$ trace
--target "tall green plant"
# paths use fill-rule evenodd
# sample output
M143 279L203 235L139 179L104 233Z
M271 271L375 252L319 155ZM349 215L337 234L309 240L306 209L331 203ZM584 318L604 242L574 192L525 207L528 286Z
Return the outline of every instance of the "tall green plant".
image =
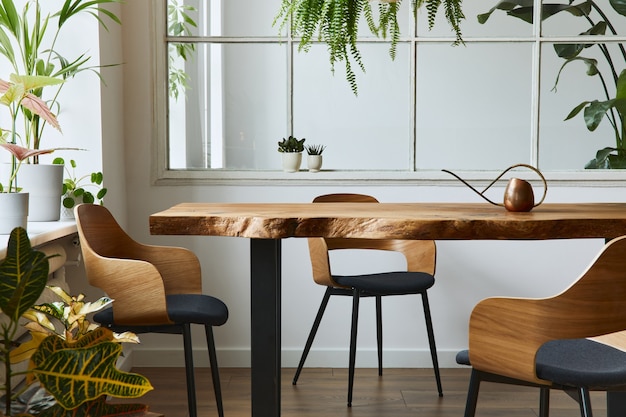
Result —
M122 0L62 0L60 9L53 13L44 14L39 0L0 0L0 54L4 56L17 74L32 76L45 76L67 80L84 71L92 71L99 75L96 66L87 65L91 57L84 53L76 57L66 57L58 47L57 42L61 33L66 29L75 16L86 14L92 15L106 28L105 20L101 16L105 17L114 22L120 23L119 17L100 6L110 3L116 3ZM22 107L24 128L23 146L34 149L40 149L41 141L46 123L45 119L27 109ZM44 88L37 89L32 93L46 101L49 107L58 113L59 95L64 84L59 84L44 98ZM38 156L33 156L33 162L38 162ZM21 11L15 6L23 3ZM46 10L52 1L46 2Z
M401 0L382 1L378 4L377 13L373 11L370 0L282 0L281 7L272 24L279 24L280 33L286 28L290 28L291 36L300 38L299 51L308 52L313 42L318 41L327 44L332 73L335 69L335 63L344 61L346 77L354 94L358 93L355 73L352 64L354 63L365 73L365 67L357 43L359 22L362 16L367 23L369 29L376 37L390 38L389 56L395 60L397 43L400 38L400 30L397 18L397 14L400 9ZM456 35L455 44L463 43L460 24L464 17L462 10L462 0L411 0L415 17L419 8L424 6L428 14L429 29L433 27L439 7L443 4L446 18Z
M554 48L555 52L564 62L558 72L553 90L556 91L559 79L566 66L574 62L581 62L585 64L587 76L598 76L601 99L586 100L579 104L566 116L565 120L570 120L582 112L585 124L589 131L594 131L605 117L612 126L615 146L607 147L598 150L595 157L584 166L591 169L602 168L626 168L626 51L624 43L616 43L617 53L611 51L606 43L580 43L572 44L555 43ZM571 0L564 4L543 4L541 15L543 20L560 13L566 13L572 17L585 20L590 28L579 35L584 36L601 36L606 34L619 35L617 28L625 28L626 20L615 23L611 21L598 3L592 0L586 0L576 4ZM511 16L532 24L534 15L532 0L502 0L487 12L478 16L479 23L485 23L496 10L504 11ZM626 0L607 0L610 7L621 16L626 17ZM605 62L607 71L603 73L597 59L583 56L591 48L598 49Z

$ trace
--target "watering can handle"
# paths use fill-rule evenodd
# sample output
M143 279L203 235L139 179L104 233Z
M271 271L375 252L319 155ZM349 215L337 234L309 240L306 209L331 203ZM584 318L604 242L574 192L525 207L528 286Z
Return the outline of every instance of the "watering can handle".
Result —
M505 174L512 169L520 167L524 167L529 169L535 172L539 176L542 181L544 190L543 194L539 202L532 207L536 207L541 204L544 200L547 194L547 182L545 178L541 172L536 168L531 165L527 164L519 163L511 166L506 169L500 174L486 187L481 192L476 189L456 174L448 170L441 170L444 172L448 173L452 175L475 192L485 200L493 205L499 206L503 207L503 204L494 202L485 196L484 193L500 179Z

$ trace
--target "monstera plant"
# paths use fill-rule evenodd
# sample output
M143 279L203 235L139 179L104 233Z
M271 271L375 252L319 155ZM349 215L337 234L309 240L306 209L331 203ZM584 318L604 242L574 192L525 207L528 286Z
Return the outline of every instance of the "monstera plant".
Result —
M6 257L0 264L0 308L6 317L0 326L2 341L0 345L0 360L4 365L6 377L3 411L4 416L21 415L35 415L45 417L112 416L145 411L146 405L110 404L106 401L107 396L135 398L152 389L148 380L140 375L122 372L114 366L122 351L120 341L131 340L125 336L119 337L107 329L89 323L85 318L86 314L108 305L112 300L101 300L93 304L83 302L82 297L74 298L59 290L55 290L60 297L60 302L36 306L37 301L46 287L48 276L48 256L32 248L26 230L16 227L10 235ZM50 407L36 410L16 408L17 399L24 393L25 388L17 389L12 385L13 365L24 360L29 361L25 382L27 387L36 382L54 398ZM15 342L22 319L30 319L31 340L21 345ZM46 317L50 317L64 324L59 332Z
M573 108L564 120L570 120L582 112L586 128L593 132L605 118L611 125L614 137L614 146L605 147L598 150L594 158L587 163L585 168L594 169L626 168L626 50L623 42L611 42L616 48L609 48L610 43L597 43L581 42L576 44L554 43L554 51L564 61L557 75L554 87L555 92L561 74L568 65L574 62L585 63L587 75L598 78L599 98L584 101ZM602 7L610 7L617 13L619 21L612 22L607 14L596 1L587 0L577 3L570 1L563 3L543 3L541 15L543 21L557 14L568 14L571 18L582 19L587 23L589 28L579 35L586 36L621 35L617 31L626 27L626 0L607 0ZM533 23L533 0L502 0L487 12L478 16L478 22L485 23L494 11L501 10L511 16L529 23ZM596 59L585 55L591 48L599 50L603 65Z

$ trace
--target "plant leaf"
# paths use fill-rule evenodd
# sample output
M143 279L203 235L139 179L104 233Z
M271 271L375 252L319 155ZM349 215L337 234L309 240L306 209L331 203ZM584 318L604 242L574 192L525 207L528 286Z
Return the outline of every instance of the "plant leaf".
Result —
M48 257L43 253L32 249L26 230L18 227L11 232L8 245L6 258L0 264L0 308L12 321L16 321L37 302L47 283L49 266L47 261Z
M597 128L600 123L605 115L614 105L615 99L605 101L601 102L597 100L590 102L588 106L584 110L584 119L587 126L588 130L593 131Z
M134 415L142 416L148 410L148 406L144 404L111 404L106 402L105 396L101 396L96 400L86 403L75 409L67 410L57 404L37 414L37 417L91 417L95 416L102 417L111 417L122 416L131 417Z
M52 394L62 407L69 409L73 409L89 401L93 401L104 395L109 395L121 398L138 398L154 388L145 377L137 374L122 372L115 367L116 362L122 351L122 346L118 343L110 342L113 333L103 328L98 328L73 343L69 343L56 336L51 336L45 339L32 359L36 366L33 371L44 387Z
M609 2L613 8L616 12L623 16L626 16L626 0L609 0Z
M8 150L11 154L15 156L18 161L23 161L33 156L52 153L55 149L47 149L43 150L35 149L29 149L16 144L8 143L0 143L0 146Z

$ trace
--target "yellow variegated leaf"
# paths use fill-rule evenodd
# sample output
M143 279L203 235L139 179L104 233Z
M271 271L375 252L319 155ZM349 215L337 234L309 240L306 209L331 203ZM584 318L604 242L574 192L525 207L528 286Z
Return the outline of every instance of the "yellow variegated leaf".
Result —
M108 395L121 398L137 398L154 389L146 378L137 374L123 372L114 367L122 351L121 345L113 342L89 343L83 348L61 348L68 344L53 335L44 340L37 355L32 357L37 366L33 371L41 383L55 398L60 405L67 409L73 409L86 402L95 400L104 395ZM80 344L82 338L75 345Z
M66 292L63 288L56 286L48 286L48 290L49 289L58 296L67 304L71 304L72 300L73 302L73 297Z
M140 342L139 338L135 333L131 332L124 332L122 333L114 333L114 337L116 342L123 343L132 343L139 344Z
M47 315L37 310L32 309L23 314L23 318L27 319L35 323L39 324L39 325L52 331L56 331L54 325L49 319Z
M11 363L13 364L21 362L30 359L35 352L39 347L44 339L49 336L46 333L34 332L31 333L32 338L27 342L23 343L19 346L10 352Z

